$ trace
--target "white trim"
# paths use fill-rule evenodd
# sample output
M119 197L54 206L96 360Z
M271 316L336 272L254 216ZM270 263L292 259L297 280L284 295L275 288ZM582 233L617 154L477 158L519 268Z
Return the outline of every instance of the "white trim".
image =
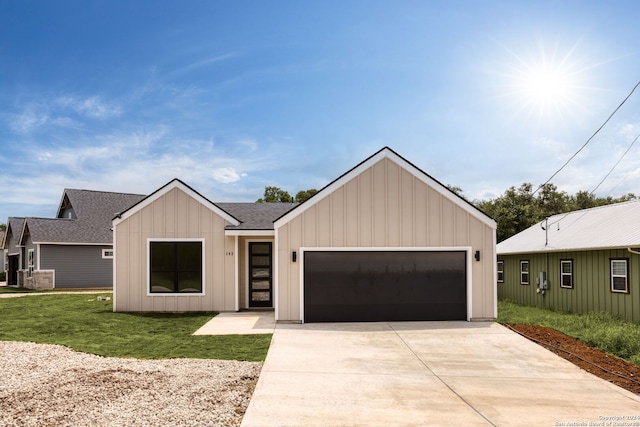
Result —
M275 270L274 266L275 262L276 245L273 239L263 238L258 238L256 239L249 239L245 240L245 284L244 282L245 290L245 306L247 309L256 308L250 306L250 288L249 283L251 278L250 275L250 261L249 244L253 242L268 242L272 243L271 259L272 267L272 303L271 307L258 307L261 308L274 308L275 304Z
M629 260L625 258L610 258L610 289L612 293L616 293L627 294L629 293ZM625 281L625 290L618 290L614 289L614 277L624 277ZM625 275L614 274L614 268L613 266L615 262L624 262L625 270Z
M30 278L33 276L33 272L35 269L36 262L35 261L35 257L36 257L34 248L31 248L27 250L27 277Z
M238 236L234 236L234 277L235 299L235 310L236 312L240 311L239 302L239 250L238 252L239 246L239 240Z
M116 231L114 226L112 230L112 238L113 242L114 256L112 262L112 288L113 296L112 294L113 300L113 312L117 312L117 273L116 260L117 258L115 253L116 243Z
M35 254L36 258L35 263L35 268L36 270L40 270L40 266L41 250L40 244L36 244L35 246L36 250Z
M370 168L383 159L389 159L427 185L435 190L484 224L496 229L497 225L495 221L478 210L467 202L460 198L448 189L438 182L400 156L395 153L386 147L381 150L327 186L322 189L310 199L294 208L274 222L274 228L277 229L315 205L339 188L366 170Z
M574 287L574 282L573 284L574 276L574 272L573 259L560 259L560 287L566 289L573 289ZM571 268L571 272L568 274L563 272L563 264L568 262ZM566 287L563 283L563 277L565 276L569 276L571 280L571 285Z
M306 251L313 252L320 251L324 252L329 251L378 252L466 252L466 270L465 274L466 278L467 312L467 322L473 318L472 313L473 304L472 285L472 261L473 251L472 247L464 246L459 247L300 247L298 257L298 262L301 263L299 271L300 295L300 321L304 324L304 254Z
M519 266L520 264L519 275L519 281L520 285L530 285L531 275L530 266L530 262L527 258L527 260L520 260ZM523 280L523 273L527 274L527 280L525 283ZM523 266L525 262L527 266L527 271L525 272L523 270Z
M225 236L264 236L272 237L275 236L275 230L245 230L225 229Z
M146 249L147 254L146 271L147 280L146 281L146 287L147 297L170 296L180 297L199 296L203 296L207 293L205 289L206 283L206 257L205 253L206 251L205 238L188 238L172 237L170 238L147 238ZM181 293L177 292L165 293L150 293L150 246L151 242L200 242L202 246L202 271L201 275L202 285L202 291L198 293Z
M272 294L273 301L275 321L279 321L279 304L278 302L279 286L279 234L277 228L275 231L273 251L273 261L274 265L273 270L273 296Z
M37 241L38 242L34 241L31 242L35 244L50 245L66 245L87 246L113 246L112 242L101 243L97 243L93 242L94 243L76 242L53 242L41 241L43 242Z
M498 300L497 291L497 266L494 261L494 268L493 287L493 291L492 295L493 299L493 317L495 320L498 316L498 303L497 298ZM496 230L493 230L492 237L492 247L494 251L493 258L494 256L494 260L497 260L497 254L495 254L495 250L497 242L497 234ZM503 275L504 278L504 272Z
M114 227L120 223L164 196L171 191L176 188L193 198L201 204L205 206L231 224L236 226L240 224L238 220L201 195L178 179L174 179L157 190L149 196L122 214L113 219L112 223Z
M114 259L115 254L115 250L112 248L104 248L101 250L102 254L102 259ZM109 255L106 255L106 252L110 252L113 254Z

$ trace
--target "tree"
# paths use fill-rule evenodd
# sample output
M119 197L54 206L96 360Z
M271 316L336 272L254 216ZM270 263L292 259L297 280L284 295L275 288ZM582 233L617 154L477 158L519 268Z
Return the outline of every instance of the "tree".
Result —
M290 194L286 191L274 186L266 186L264 192L263 198L258 199L257 202L262 203L293 202L293 199Z
M301 203L305 201L311 197L319 191L315 189L302 190L298 192L294 198L286 191L274 186L266 186L264 192L263 198L258 199L257 202L262 203L273 203L282 202L293 203L291 202Z
M550 183L544 185L534 195L532 183L523 183L519 188L511 187L505 191L503 195L491 200L474 202L477 207L497 221L497 238L498 242L502 241L553 215L599 206L637 199L635 195L631 193L619 198L600 198L586 191L580 191L573 196L569 196L566 192L559 191L555 185Z
M302 190L297 193L295 197L295 202L301 203L305 201L311 197L319 191L315 189L310 189L308 190Z

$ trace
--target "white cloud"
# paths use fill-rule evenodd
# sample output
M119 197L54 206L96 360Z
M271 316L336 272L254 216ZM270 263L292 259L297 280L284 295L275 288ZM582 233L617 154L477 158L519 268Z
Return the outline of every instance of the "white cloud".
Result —
M29 105L24 110L17 114L13 115L9 123L9 126L13 132L20 133L29 133L34 129L44 125L49 121L49 117L47 113L34 105Z
M121 113L121 108L114 104L105 103L99 96L94 96L85 98L73 96L66 96L58 98L57 103L59 106L70 109L81 115L91 118L101 119L106 119L119 116Z
M246 176L246 174L239 174L234 168L224 167L223 168L213 169L213 178L218 182L225 184L235 182L240 180L242 176Z

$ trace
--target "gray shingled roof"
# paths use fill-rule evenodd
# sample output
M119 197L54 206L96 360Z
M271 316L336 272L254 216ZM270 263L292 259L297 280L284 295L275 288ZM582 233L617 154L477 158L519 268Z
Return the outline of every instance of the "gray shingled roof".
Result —
M237 230L274 230L273 221L299 204L296 203L214 203L219 207L242 222L237 226L227 226L226 229Z
M7 224L7 233L5 239L4 248L9 250L9 251L13 250L15 251L17 247L16 245L19 244L19 239L22 232L23 227L25 218L21 217L9 217ZM9 242L7 240L9 237L9 233L10 231L13 243L12 247L8 247Z
M112 243L112 233L111 229L112 219L116 213L120 212L137 203L147 196L142 195L71 189L66 189L64 192L75 212L77 219L49 218L26 218L27 226L33 242L80 243Z

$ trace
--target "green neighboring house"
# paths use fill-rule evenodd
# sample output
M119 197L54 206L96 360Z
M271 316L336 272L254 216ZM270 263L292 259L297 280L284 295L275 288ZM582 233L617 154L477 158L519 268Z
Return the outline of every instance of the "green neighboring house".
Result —
M598 311L607 311L628 321L640 322L640 201L633 201L566 213L553 216L497 244L497 267L498 297L526 305L539 306L579 313Z

